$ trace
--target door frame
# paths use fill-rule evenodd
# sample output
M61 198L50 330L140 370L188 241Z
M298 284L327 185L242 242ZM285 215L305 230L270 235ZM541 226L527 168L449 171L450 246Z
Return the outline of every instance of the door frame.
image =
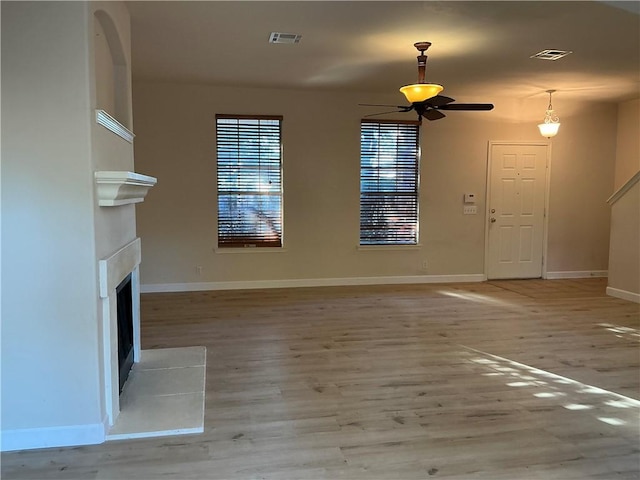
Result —
M542 259L542 278L547 279L548 239L549 199L550 190L551 162L552 155L551 154L552 143L549 141L489 141L487 153L486 186L484 227L485 231L484 270L484 279L488 280L489 239L489 223L490 212L492 160L491 158L493 146L498 145L523 146L546 146L546 168L544 188L545 188L544 197L543 232Z

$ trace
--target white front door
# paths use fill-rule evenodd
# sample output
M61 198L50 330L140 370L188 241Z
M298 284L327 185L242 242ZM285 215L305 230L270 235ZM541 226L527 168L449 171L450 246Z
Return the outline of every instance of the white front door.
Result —
M488 279L527 278L538 278L542 276L548 160L548 144L523 144L491 143L489 155L489 173L488 212L488 240L486 274Z

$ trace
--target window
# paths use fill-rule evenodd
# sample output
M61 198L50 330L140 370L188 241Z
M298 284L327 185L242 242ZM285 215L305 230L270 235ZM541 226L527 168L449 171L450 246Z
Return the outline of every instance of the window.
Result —
M282 247L281 127L282 117L268 116L216 115L218 211L218 247Z
M378 121L362 120L361 125L360 221L360 245L416 245L418 238L418 170L419 146L419 122L411 121Z

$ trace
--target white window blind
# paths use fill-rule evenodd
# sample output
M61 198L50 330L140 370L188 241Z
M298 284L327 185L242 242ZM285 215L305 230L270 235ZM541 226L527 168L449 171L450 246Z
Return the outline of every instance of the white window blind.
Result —
M281 121L281 116L270 116L216 115L218 227L218 247L282 247Z
M418 174L419 150L419 122L361 120L360 223L360 245L405 245L418 244Z

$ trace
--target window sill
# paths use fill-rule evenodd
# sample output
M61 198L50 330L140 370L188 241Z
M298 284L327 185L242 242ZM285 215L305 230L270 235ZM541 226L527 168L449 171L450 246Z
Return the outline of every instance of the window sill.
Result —
M217 254L238 254L251 253L249 254L258 253L285 253L288 251L284 248L280 247L254 247L232 248L222 248L214 247L213 251Z
M414 245L358 245L356 248L361 251L377 251L384 250L382 251L398 250L402 251L403 250L420 250L423 246L420 244L416 244Z

